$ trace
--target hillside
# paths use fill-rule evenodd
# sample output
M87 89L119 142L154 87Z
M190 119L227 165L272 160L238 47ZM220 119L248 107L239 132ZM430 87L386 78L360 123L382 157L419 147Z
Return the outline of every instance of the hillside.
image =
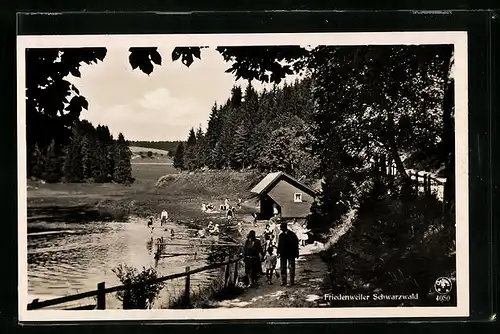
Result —
M222 199L226 197L235 200L239 197L246 199L251 197L250 189L258 183L264 175L260 173L252 171L247 172L227 171L210 171L212 172L171 174L161 177L155 185L159 193L167 193L170 195L182 195L188 197L202 197L207 199L212 198L218 198Z

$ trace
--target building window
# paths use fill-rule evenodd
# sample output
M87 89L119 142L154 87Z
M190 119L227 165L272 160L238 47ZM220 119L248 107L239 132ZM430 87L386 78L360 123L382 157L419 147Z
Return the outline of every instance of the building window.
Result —
M294 196L294 202L302 202L302 193L295 193Z

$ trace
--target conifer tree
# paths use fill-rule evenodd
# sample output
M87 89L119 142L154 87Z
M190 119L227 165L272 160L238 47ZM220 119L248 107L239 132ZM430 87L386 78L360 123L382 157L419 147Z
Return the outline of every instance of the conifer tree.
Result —
M206 166L207 164L207 148L205 139L205 135L200 125L196 132L196 141L195 152L197 164L196 165L197 168L202 168Z
M71 183L82 182L84 178L84 174L82 154L82 137L79 133L76 122L72 129L72 136L69 144L66 150L66 154L64 158L64 164L63 169L64 173L65 181Z
M114 167L113 180L118 183L129 184L133 182L131 166L131 153L130 149L127 144L122 133L120 133L116 142L115 141L114 163Z
M63 174L62 171L62 162L61 155L58 151L55 141L56 140L52 140L47 150L45 161L45 166L43 175L43 179L47 182L51 183L55 183L60 181Z
M189 134L184 153L183 165L184 169L191 170L192 170L196 169L198 164L197 159L196 152L196 134L194 128L191 128Z
M95 144L92 139L90 139L91 134L84 134L81 140L81 148L82 170L82 179L86 180L92 177L92 168L99 166L92 163L92 150L95 149Z
M236 130L234 135L233 146L234 161L235 167L245 168L249 166L249 155L248 142L249 132L246 125L242 121L239 126Z
M39 148L38 144L35 144L30 160L31 164L30 176L36 178L43 178L43 176L45 165L45 158L43 154Z
M109 148L103 142L97 141L94 148L92 152L92 159L91 157L92 165L92 177L95 182L101 183L108 182L109 180L108 152Z
M233 86L233 88L231 90L231 96L230 103L232 107L236 109L240 107L242 103L242 91L240 86Z
M177 147L174 158L173 164L174 168L180 169L182 171L184 168L184 146L182 142L180 142Z

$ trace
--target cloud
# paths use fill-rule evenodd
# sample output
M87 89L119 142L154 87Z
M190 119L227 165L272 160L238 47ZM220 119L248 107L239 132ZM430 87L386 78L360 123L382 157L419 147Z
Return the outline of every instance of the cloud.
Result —
M147 93L141 98L126 104L119 104L112 106L107 106L93 105L81 116L96 125L101 124L108 125L112 134L116 137L120 132L123 133L126 139L135 140L175 140L187 138L189 128L201 126L205 128L210 109L194 100L180 99L173 97L169 91L165 88L158 88Z
M121 131L128 140L177 140L186 138L191 127L205 126L214 103L223 104L229 96L232 86L236 84L246 87L246 83L243 79L236 82L234 76L224 72L230 65L224 61L219 53L211 48L202 50L201 60L197 60L188 68L179 62L171 62L171 47L159 47L159 51L163 58L163 66L157 66L149 76L137 69L133 71L128 61L128 49L109 47L107 55L102 63L90 66L82 65L81 78L68 78L89 101L89 110L81 115L94 124L107 125L115 136ZM259 90L265 85L254 83L254 87Z
M165 88L159 88L147 93L146 93L144 97L137 102L142 107L148 109L165 109L174 102L172 97L169 91Z

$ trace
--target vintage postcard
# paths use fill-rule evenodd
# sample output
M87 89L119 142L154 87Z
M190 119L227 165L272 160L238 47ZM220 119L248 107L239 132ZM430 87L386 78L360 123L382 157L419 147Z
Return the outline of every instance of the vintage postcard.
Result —
M396 32L392 33L359 33L48 36L18 36L19 321L136 320L204 321L218 319L314 319L432 317L465 317L469 316L467 32Z

